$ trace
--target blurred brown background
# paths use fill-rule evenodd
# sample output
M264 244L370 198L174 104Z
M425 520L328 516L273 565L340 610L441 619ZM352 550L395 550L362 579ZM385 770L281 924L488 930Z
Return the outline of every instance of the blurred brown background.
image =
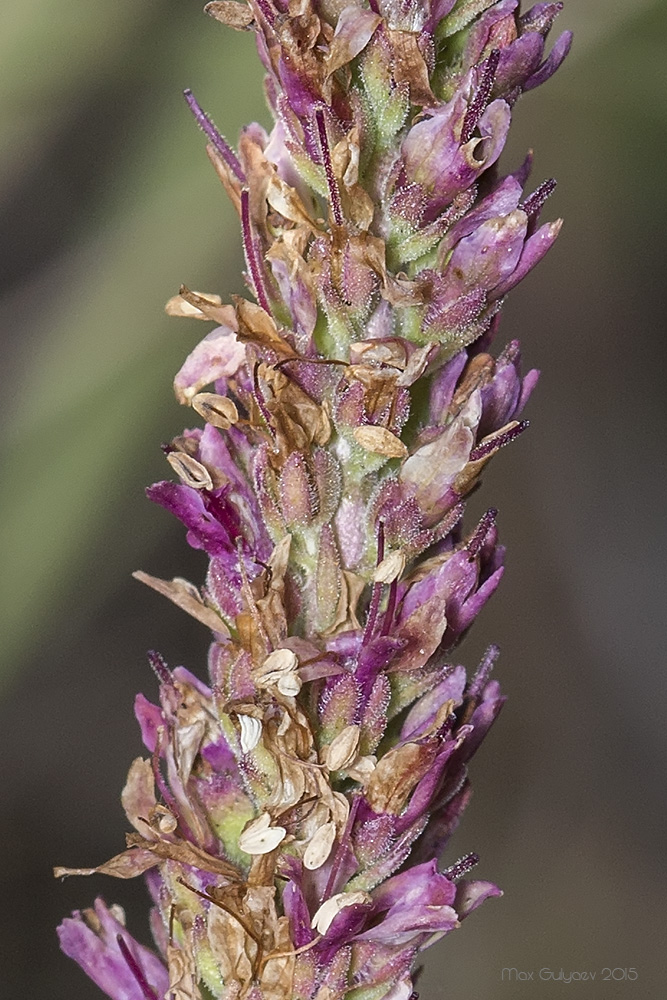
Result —
M170 398L170 379L204 327L163 317L162 305L181 283L226 295L241 290L238 230L179 93L189 85L232 140L245 120L267 120L252 42L204 17L195 0L116 0L112 5L73 0L4 0L0 46L0 182L3 459L0 530L2 563L0 885L0 991L3 996L93 1000L101 994L58 950L54 928L61 916L100 894L127 907L130 930L147 937L144 887L102 879L53 882L51 864L96 864L119 850L126 826L118 798L129 762L141 749L131 709L136 690L155 691L144 650L157 646L171 662L203 672L206 631L129 578L134 568L201 579L204 558L188 549L179 526L143 498L143 486L165 473L158 445L189 419ZM507 166L517 165L529 145L536 149L534 184L554 173L560 183L547 214L567 217L558 246L506 306L502 339L521 336L527 363L543 369L543 380L530 408L531 432L497 458L478 503L497 505L509 555L506 582L460 652L470 666L492 639L503 647L497 673L511 699L474 765L475 796L448 860L474 849L483 856L478 875L495 879L505 890L430 954L420 988L423 1000L569 996L655 998L667 996L664 773L666 764L664 663L665 489L664 327L666 239L667 5L659 0L571 0L558 25L578 33L572 56L555 79L519 104ZM596 972L593 982L540 982L539 969ZM637 981L603 981L603 968L637 970ZM502 969L534 971L533 982L502 982Z

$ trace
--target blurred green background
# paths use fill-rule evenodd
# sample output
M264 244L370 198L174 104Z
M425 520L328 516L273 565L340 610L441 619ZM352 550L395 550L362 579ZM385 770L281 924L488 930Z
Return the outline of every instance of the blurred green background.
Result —
M118 797L129 762L141 749L132 714L134 691L154 692L144 650L159 647L170 662L204 672L206 631L129 578L134 568L200 580L205 561L187 548L180 527L144 499L142 487L165 473L159 446L189 420L171 397L170 380L205 327L163 317L163 303L182 283L226 296L242 291L240 243L234 219L179 92L189 85L231 140L246 120L268 121L251 37L224 30L190 0L117 0L112 5L72 0L4 0L0 46L0 176L3 475L0 483L3 635L0 647L1 995L91 1000L101 995L58 950L53 926L63 914L100 894L127 907L130 930L147 937L144 887L102 879L52 882L51 864L95 865L120 849L125 826ZM553 174L560 180L547 215L567 218L557 248L507 304L501 339L521 336L527 363L543 368L543 380L530 408L532 431L496 460L478 503L498 505L503 539L509 547L507 580L460 653L472 665L491 639L503 647L498 673L511 700L474 766L475 795L449 860L475 848L481 855L480 877L493 878L506 890L428 956L421 1000L558 996L655 998L666 996L665 923L665 525L664 291L666 250L667 4L648 0L570 0L558 26L577 32L573 54L554 80L519 103L506 165L511 168L535 147L534 184ZM592 983L539 982L541 968L597 972ZM603 981L603 968L637 968L637 981ZM535 972L533 983L502 982L503 967Z

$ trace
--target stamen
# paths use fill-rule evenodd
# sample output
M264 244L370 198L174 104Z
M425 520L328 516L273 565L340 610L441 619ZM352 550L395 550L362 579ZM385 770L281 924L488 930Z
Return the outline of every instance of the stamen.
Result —
M173 680L171 674L163 657L156 651L150 650L147 654L150 665L157 677L159 682L166 685L173 686Z
M494 82L500 58L500 49L494 49L483 64L483 70L480 82L470 102L463 122L461 134L461 144L463 145L472 139L476 127L487 106Z
M220 525L226 531L230 541L234 541L241 532L241 525L239 511L227 497L228 486L220 490L219 495L210 492L202 494L202 499L206 510Z
M249 193L247 187L241 193L241 215L244 251L247 265L250 272L257 300L261 307L270 315L271 311L262 276L261 262L259 258L251 226L249 203Z
M116 938L119 949L125 961L136 980L143 994L145 1000L158 1000L158 996L148 982L143 971L130 950L122 935L118 934Z
M529 427L529 422L526 420L520 422L503 433L492 436L472 450L470 454L470 461L474 462L484 458L492 454L500 448L505 446L514 440Z
M486 684L492 669L500 653L499 647L493 643L487 649L474 676L467 689L466 694L466 699L476 701L480 696Z
M526 198L520 207L531 220L538 216L548 197L552 194L558 183L552 178L545 181L530 195Z
M498 513L497 508L489 508L482 517L474 533L467 544L470 563L476 558L482 547L489 531L494 524Z
M327 133L325 116L323 108L317 108L315 114L321 155L326 177L333 217L336 226L342 227L344 223L339 191L333 170Z
M215 126L211 118L206 114L198 103L190 89L185 89L184 96L186 101L195 118L196 122L242 185L246 183L246 177L239 161L232 149Z
M442 874L451 881L456 881L465 875L479 863L479 857L476 853L472 852L461 858L448 868L443 870Z

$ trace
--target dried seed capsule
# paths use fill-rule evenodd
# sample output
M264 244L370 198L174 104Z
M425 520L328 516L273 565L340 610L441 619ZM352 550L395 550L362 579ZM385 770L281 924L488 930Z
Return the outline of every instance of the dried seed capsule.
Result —
M264 813L247 825L239 838L239 849L248 855L262 855L270 853L283 841L286 835L285 827L271 827L271 818L268 813Z
M167 456L167 460L184 484L198 490L212 490L213 482L207 468L195 459L181 451L172 451Z
M191 401L192 408L208 423L221 429L227 429L238 421L239 417L237 407L229 397L213 393L197 393Z
M353 434L355 439L365 450L391 458L405 458L408 454L408 449L402 441L385 427L369 425L354 428Z

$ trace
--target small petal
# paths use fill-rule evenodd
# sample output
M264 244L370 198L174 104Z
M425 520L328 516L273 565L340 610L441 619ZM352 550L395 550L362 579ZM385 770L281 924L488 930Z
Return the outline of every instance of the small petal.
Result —
M62 950L77 962L97 985L113 1000L147 1000L148 994L130 965L135 963L140 975L153 993L156 1000L166 993L169 983L168 973L162 962L148 949L136 942L128 933L113 911L107 908L101 899L96 899L94 910L76 911L71 918L66 918L57 930ZM131 958L131 963L127 960L118 942L120 936Z
M330 46L326 64L327 75L331 76L334 72L349 62L363 50L368 43L381 19L379 15L370 10L364 10L354 4L343 9L338 16L335 32Z
M567 56L572 45L573 35L571 31L566 31L558 38L545 62L538 68L536 72L529 77L524 84L524 90L528 90L533 89L545 82L554 74Z
M348 907L367 903L371 900L367 893L359 891L346 893L342 892L327 899L318 909L312 919L311 926L322 935L326 934L336 916L344 909Z
M234 375L245 360L245 345L236 339L236 335L230 327L220 326L207 335L190 354L174 379L174 387L177 398L181 403L189 403L201 389L219 379Z

